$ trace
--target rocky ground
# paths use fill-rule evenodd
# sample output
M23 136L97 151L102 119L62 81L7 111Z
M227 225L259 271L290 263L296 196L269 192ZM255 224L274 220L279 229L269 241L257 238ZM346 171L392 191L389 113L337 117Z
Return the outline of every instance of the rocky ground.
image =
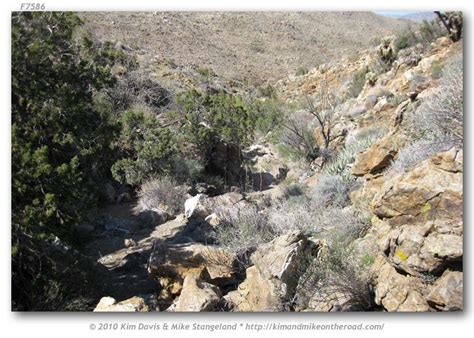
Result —
M352 311L358 309L347 293L338 290L322 300L313 295L303 304L298 302L301 292L301 282L309 265L318 268L331 251L331 241L322 236L310 235L300 229L290 229L267 242L258 244L251 252L238 252L216 244L213 234L224 225L225 218L257 205L268 213L276 212L270 205L283 197L285 180L293 179L307 189L313 189L322 181L324 164L316 163L304 169L282 159L272 144L263 140L246 151L246 156L252 159L254 180L260 183L253 193L244 193L238 190L215 196L205 191L191 193L181 211L176 213L147 210L133 213L134 202L121 203L102 211L93 226L83 231L88 243L86 253L97 261L104 296L93 311ZM334 129L346 131L330 145L335 151L345 148L369 127L382 131L376 141L356 154L355 159L344 168L357 184L350 194L350 204L343 210L363 210L368 218L364 232L351 243L367 263L369 305L366 309L381 311L456 311L463 309L463 149L458 145L442 149L400 171L394 168L397 158L408 143L411 123L408 117L419 105L435 96L440 82L432 68L462 54L462 43L453 43L447 38L440 38L421 54L417 46L404 50L389 70L380 74L371 84L366 83L358 95L343 101L336 108ZM282 79L275 84L279 98L289 102L316 95L323 86L343 96L356 72L370 64L375 56L375 50L366 50L354 58L335 61L310 70L308 74Z

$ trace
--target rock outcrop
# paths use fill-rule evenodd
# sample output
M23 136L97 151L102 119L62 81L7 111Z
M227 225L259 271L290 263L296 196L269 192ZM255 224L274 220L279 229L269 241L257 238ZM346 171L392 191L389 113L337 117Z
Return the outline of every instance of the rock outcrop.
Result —
M396 175L387 181L371 203L376 217L372 222L372 228L366 236L364 241L378 244L378 258L372 269L375 282L376 302L389 311L462 310L462 270L463 248L463 177L462 173L463 151L453 147L451 150L435 155L419 164L410 171Z
M291 298L295 291L299 276L303 273L307 260L316 255L318 247L314 242L310 241L299 232L292 232L281 236L268 243L261 245L251 257L251 259L254 265L246 269L246 279L239 285L237 290L228 293L224 298L235 311L282 311L286 307L291 307Z
M432 43L429 48L419 45L406 48L395 55L392 44L385 44L379 56L377 48L359 54L353 60L323 65L303 75L280 81L274 87L280 99L290 101L306 97L317 100L320 91L348 99L331 107L331 134L334 138L326 144L321 130L311 125L310 132L317 146L326 145L309 167L302 168L278 155L275 145L267 144L269 134L245 150L220 142L212 151L205 172L225 177L230 192L224 193L211 184L199 182L184 190L183 196L191 197L185 201L185 214L178 215L161 209L151 210L145 206L138 206L138 223L120 224L114 219L105 221L105 234L121 234L112 249L100 254L99 265L120 277L127 274L149 282L144 290L135 294L153 294L159 301L159 310L192 312L229 310L234 311L355 311L363 309L403 312L463 311L463 150L456 147L413 164L402 172L397 169L386 173L410 138L409 118L423 100L428 100L438 92L440 66L460 46L442 38ZM323 283L334 286L339 276L336 272L330 283L318 274L339 269L326 265L327 270L309 271L318 279L307 300L301 301L302 276L310 264L313 269L321 268L333 252L329 237L313 240L299 231L289 232L257 247L242 246L248 256L244 259L235 253L217 246L216 230L240 218L242 210L253 208L261 215L270 215L276 203L292 194L288 188L293 183L299 196L314 202L306 191L318 182L322 172L331 172L330 162L338 166L338 159L343 164L332 171L350 179L350 205L345 208L360 217L366 227L355 234L342 234L355 254L346 260L354 269L347 279L355 289L364 291L363 302L353 294L336 289L327 301ZM158 308L145 296L119 297L111 293L104 293L113 297L103 297L94 311L149 311ZM76 233L87 238L98 227L76 226ZM387 61L383 69L374 73L382 55ZM360 82L355 90L347 91L356 79ZM336 233L340 224L331 224L328 228ZM364 149L357 153L349 153L354 149ZM277 185L287 177L287 184Z

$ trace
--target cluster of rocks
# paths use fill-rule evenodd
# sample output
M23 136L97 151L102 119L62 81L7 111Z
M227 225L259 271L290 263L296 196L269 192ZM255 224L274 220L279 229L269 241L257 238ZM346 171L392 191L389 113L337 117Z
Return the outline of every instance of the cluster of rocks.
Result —
M138 293L131 298L116 301L117 297L106 296L102 298L94 311L153 311L157 310L176 311L212 311L223 310L246 311L272 311L278 305L289 301L295 292L298 276L303 270L302 265L308 256L314 255L318 250L318 243L313 242L299 232L291 232L256 248L250 259L250 263L244 262L234 252L212 245L212 231L221 224L221 217L249 206L249 202L239 193L232 192L218 196L196 195L192 204L192 210L187 210L187 215L183 214L177 215L174 219L158 225L145 237L139 240L125 238L123 248L98 258L98 263L109 271L143 276L145 272L153 283L151 287L141 288L136 285L130 285ZM144 293L151 289L153 293Z

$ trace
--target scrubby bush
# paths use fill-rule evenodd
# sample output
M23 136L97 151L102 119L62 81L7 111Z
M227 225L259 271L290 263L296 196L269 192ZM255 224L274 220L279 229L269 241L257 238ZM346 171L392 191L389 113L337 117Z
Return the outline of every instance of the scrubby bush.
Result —
M433 62L431 68L431 77L434 79L439 79L442 75L443 69L443 65L439 60L438 62L437 60Z
M314 235L323 236L330 241L338 234L348 239L355 239L363 228L363 224L359 220L357 216L353 211L342 209L338 206L326 205L321 203L320 199L316 199L303 195L298 196L294 196L273 205L268 211L269 216L268 221L275 234L284 234L290 231L298 230L310 236Z
M417 44L419 40L415 31L413 31L411 27L408 27L399 34L396 38L394 44L397 52L406 48L413 46Z
M414 132L423 138L435 140L450 140L461 146L463 142L463 69L462 56L457 56L448 64L444 68L438 92L428 99L424 100L420 106L412 116L412 120L414 127Z
M316 221L315 215L318 211L313 208L310 199L303 197L290 198L279 203L273 206L269 212L269 216L268 220L271 227L276 234L283 234L297 230L309 235L318 232L318 225Z
M303 184L296 182L288 182L290 183L283 184L282 187L282 194L285 199L292 197L305 195L305 188Z
M202 76L207 78L207 77L215 75L214 74L214 73L210 68L202 67L198 67L197 70L198 74L200 74Z
M295 160L301 159L310 160L316 158L318 153L319 148L314 134L315 125L311 121L310 115L303 112L300 112L285 116L283 126L279 134L279 144L278 149L283 156Z
M283 155L287 155L294 159L303 159L311 161L326 154L331 142L344 135L344 130L337 134L334 134L333 125L333 118L338 101L333 93L328 92L327 88L323 88L314 98L306 98L304 110L291 114L287 114L283 120L280 135L279 148ZM319 144L316 136L316 128L321 137Z
M148 75L143 72L137 71L133 71L126 74L119 79L116 86L107 92L112 102L115 111L118 112L128 109L133 106L139 105L143 106L147 106L154 110L166 105L170 102L171 93L170 93Z
M419 27L416 31L409 27L401 32L396 38L394 44L397 52L404 49L420 44L425 48L438 38L444 35L444 32L441 26L439 19L434 20L423 20Z
M323 175L318 181L313 193L312 198L318 204L322 206L344 207L348 205L350 201L349 198L349 193L353 185L352 181L344 180L342 176Z
M178 186L178 183L171 178L166 176L160 178L151 180L144 183L140 188L137 194L138 200L137 207L137 211L147 210L164 211L172 215L176 214L184 210L184 203L186 199L186 188L183 186Z
M323 248L318 257L307 265L298 283L296 295L296 302L299 308L310 308L318 305L339 305L351 310L368 310L374 308L373 297L368 272L369 262L354 248L353 241L363 235L364 225L359 219L354 211L349 209L329 208L322 210L314 220L321 229L317 237L323 239L327 246Z
M305 75L309 72L308 68L304 67L299 67L296 72L296 76L300 76Z
M359 95L363 88L366 82L366 75L368 72L368 68L364 68L358 71L354 74L348 89L348 96L351 97L355 98Z
M440 23L439 20L430 20L432 21L423 20L422 24L421 24L419 29L421 38L424 43L428 44L432 42L443 35L444 33Z
M215 239L218 245L242 255L249 251L253 251L259 244L271 241L275 237L275 233L268 221L268 216L253 206L241 209L236 213L229 213L224 216L223 223L216 230L215 235Z
M297 303L300 308L310 308L319 306L324 307L330 306L340 306L340 309L355 311L364 311L373 310L375 306L373 292L366 265L359 259L359 255L355 251L352 246L346 246L338 243L331 246L309 265L300 279L297 287L296 296Z
M410 144L400 150L395 161L393 163L385 175L389 175L403 172L410 169L417 164L437 153L449 150L455 143L449 140L429 140L421 139Z
M366 224L363 223L358 214L357 211L350 208L346 208L342 209L337 207L329 207L320 213L321 216L317 219L322 229L321 237L325 239L330 246L339 244L342 245L347 246L356 239L362 236L366 228Z
M257 89L257 93L259 97L269 98L273 99L276 98L276 91L274 87L270 84L266 84L268 85L263 85L258 87Z

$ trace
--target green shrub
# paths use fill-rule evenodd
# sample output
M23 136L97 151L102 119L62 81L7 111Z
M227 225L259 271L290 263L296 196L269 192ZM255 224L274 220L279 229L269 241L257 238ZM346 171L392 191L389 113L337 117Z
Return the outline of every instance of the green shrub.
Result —
M264 135L271 131L276 131L280 129L282 124L283 118L283 113L282 109L283 103L276 99L272 99L260 100L257 99L252 102L250 109L252 109L255 116L255 130L260 133Z
M397 52L406 48L413 46L417 44L419 39L418 38L416 32L413 31L411 27L408 27L399 34L396 38L394 44Z
M348 89L348 93L349 97L353 97L355 98L359 95L363 88L366 82L366 75L368 72L368 68L364 68L364 69L358 71L354 74L351 82Z
M270 84L266 84L268 85L263 85L258 87L257 90L257 95L260 97L269 98L273 99L277 96L275 88Z
M169 129L162 126L156 116L151 113L142 107L135 107L123 113L121 117L121 130L118 142L118 146L123 156L112 167L112 172L113 176L117 181L135 186L139 185L149 178L158 174L166 174L170 173L172 159L177 153L177 146L173 135Z
M169 175L173 177L177 182L182 183L188 183L192 184L198 181L203 181L204 173L205 169L203 164L201 160L192 158L188 158L183 154L176 154L170 158L170 168Z
M212 94L192 90L182 94L179 98L178 101L182 108L179 118L182 125L180 131L185 140L202 148L211 148L216 141L220 141L242 147L249 145L253 141L256 119L255 112L247 105L242 97L226 93L222 91Z
M439 19L435 20L430 20L432 21L423 20L419 30L420 32L421 39L424 44L428 44L432 42L438 38L444 35L444 32L439 21Z
M433 62L431 68L431 75L433 79L438 79L442 76L443 70L443 65L439 60L438 62L437 60Z
M308 68L304 67L299 67L296 72L296 76L300 76L305 75L309 72Z
M113 157L111 145L117 134L117 129L110 117L110 109L106 109L106 105L96 105L95 94L114 85L116 81L110 70L112 66L125 60L123 53L115 50L110 43L97 44L81 30L82 21L73 13L45 12L15 12L12 17L12 223L34 236L47 236L52 233L64 239L71 236L71 225L77 223L90 208L97 205L99 196L98 186L108 174Z

